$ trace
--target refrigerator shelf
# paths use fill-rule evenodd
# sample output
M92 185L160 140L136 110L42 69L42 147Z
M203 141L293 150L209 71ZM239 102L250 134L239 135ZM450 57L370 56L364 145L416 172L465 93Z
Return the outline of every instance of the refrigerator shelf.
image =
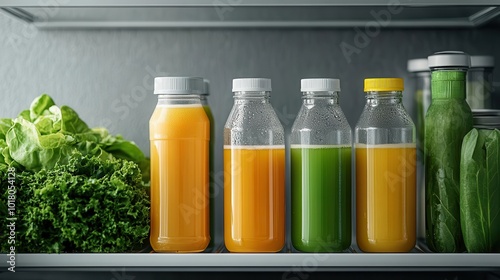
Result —
M0 3L0 8L9 14L40 29L89 28L244 28L376 28L473 28L485 25L499 26L500 22L497 18L500 13L500 3L496 0L480 0L476 1L466 0L455 1L439 0L396 0L392 1L370 0L314 0L310 1L298 0L191 0L187 1L179 0L88 0L63 1L5 0Z
M309 271L381 271L385 270L420 271L500 271L500 253L494 253L485 254L479 253L426 253L416 250L410 253L356 253L351 250L351 252L341 253L271 253L267 254L229 253L225 252L215 253L162 254L158 253L78 254L16 254L16 270L46 270L57 271L61 270L80 271L100 271L124 269L128 271ZM4 267L8 266L6 254L2 254Z

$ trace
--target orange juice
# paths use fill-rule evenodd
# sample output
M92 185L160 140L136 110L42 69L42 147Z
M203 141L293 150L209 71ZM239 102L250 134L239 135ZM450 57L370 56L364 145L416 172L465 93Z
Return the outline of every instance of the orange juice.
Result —
M416 239L416 144L390 144L370 145L356 144L356 162L357 242L360 249L366 252L408 252L414 247Z
M151 159L151 231L150 242L153 249L158 252L196 252L203 251L207 246L210 240L209 231L209 211L208 196L209 176L208 172L209 142L209 121L202 106L197 104L191 105L160 105L156 108L150 121Z
M284 245L285 235L285 153L284 146L224 146L224 231L226 248L231 252L276 252L281 250Z

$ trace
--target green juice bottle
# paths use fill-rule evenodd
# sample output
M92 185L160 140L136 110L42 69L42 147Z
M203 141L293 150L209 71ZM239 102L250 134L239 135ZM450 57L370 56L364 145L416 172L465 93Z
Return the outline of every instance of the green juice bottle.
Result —
M466 101L466 74L470 64L470 56L462 52L440 52L428 57L428 61L432 72L431 83L432 87L431 91L432 101L425 118L425 174L426 238L428 247L434 252L447 253L463 252L464 248L460 220L460 199L459 195L460 183L460 159L463 137L472 129L473 121L471 110Z
M338 79L302 79L301 84L301 90L303 94L303 104L293 126L290 140L291 148L292 243L297 250L305 252L339 252L347 249L351 243L351 129L338 103L338 94L340 90L340 83Z

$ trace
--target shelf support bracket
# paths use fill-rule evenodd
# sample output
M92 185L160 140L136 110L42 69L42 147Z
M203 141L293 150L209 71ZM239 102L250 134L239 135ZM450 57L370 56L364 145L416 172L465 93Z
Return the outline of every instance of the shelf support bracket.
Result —
M21 8L11 7L2 7L1 9L7 13L15 17L28 23L34 23L35 21L35 16Z
M473 26L477 27L485 24L496 17L500 15L500 7L488 7L470 16L469 15L469 20L473 25Z

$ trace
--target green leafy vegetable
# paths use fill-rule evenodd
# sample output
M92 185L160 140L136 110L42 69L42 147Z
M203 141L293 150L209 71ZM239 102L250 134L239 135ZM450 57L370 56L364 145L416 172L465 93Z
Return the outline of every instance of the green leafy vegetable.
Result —
M468 252L491 252L499 249L500 243L500 130L480 130L474 129L465 136L462 147L460 178L460 198L461 224L465 245Z
M61 114L61 130L66 132L75 134L79 133L83 133L89 131L89 129L87 125L80 119L75 111L69 107L65 106L62 106L60 110Z
M53 169L45 170L26 176L24 182L30 190L32 196L24 206L25 217L22 224L25 229L24 245L19 249L26 252L125 252L140 249L149 233L149 200L144 189L141 184L142 179L137 165L132 162L119 159L107 160L103 161L94 157L74 154L66 165L58 165Z
M10 152L10 156L21 165L28 170L38 171L42 168L53 168L57 162L65 164L70 153L69 143L72 141L72 138L59 132L45 135L41 135L35 124L29 122L23 119L16 119L13 125L6 135L6 142Z
M55 104L51 97L45 94L44 94L34 100L31 105L29 110L30 114L30 120L35 120L40 116L46 114L46 111L50 109L51 107L55 105Z
M12 127L13 123L11 119L7 119L3 118L5 119L0 119L0 139L5 139L5 136L9 129Z
M4 139L7 147L3 147L0 142L0 151L5 151L0 154L0 168L7 168L1 164L14 161L25 170L38 171L44 168L53 168L56 163L63 164L67 163L70 156L75 152L97 156L103 159L119 158L136 162L141 168L145 183L149 181L149 175L147 166L149 162L142 152L133 142L125 140L121 135L113 136L104 128L98 128L90 129L74 110L67 106L57 107L50 96L43 94L33 101L29 110L24 110L16 119L0 119L0 140Z
M121 252L132 251L142 246L149 233L149 201L146 190L149 183L149 161L135 144L119 135L113 136L104 128L89 128L72 108L65 106L57 107L51 97L44 94L34 100L28 110L23 110L16 119L0 119L0 194L7 200L9 182L7 177L9 167L16 168L16 213L18 217L16 245L16 252ZM7 227L0 229L0 250L5 253L10 245L7 241ZM0 218L5 218L8 214L5 202L0 208Z

